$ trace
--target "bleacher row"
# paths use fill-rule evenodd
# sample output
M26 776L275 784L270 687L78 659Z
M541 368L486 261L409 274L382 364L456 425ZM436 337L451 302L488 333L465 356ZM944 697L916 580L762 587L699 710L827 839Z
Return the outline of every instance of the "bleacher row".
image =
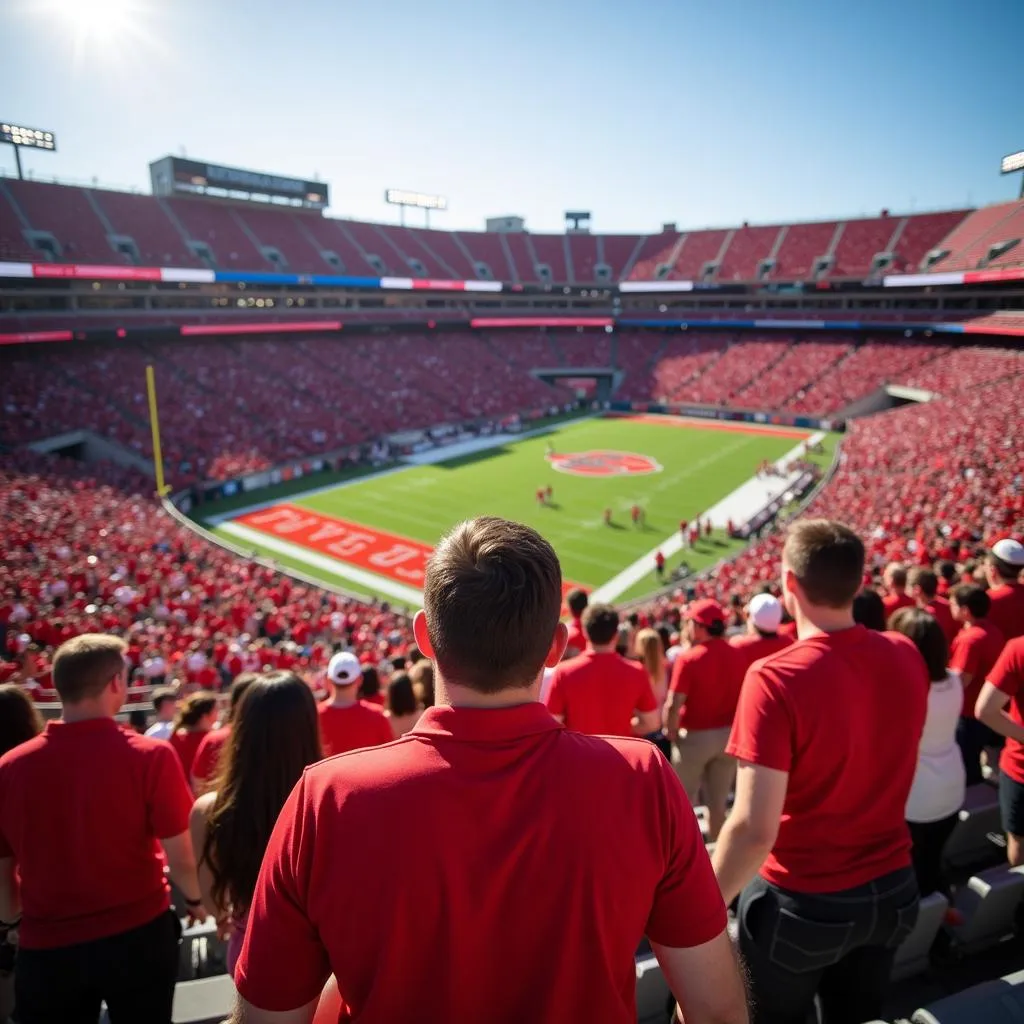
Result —
M1024 907L1024 868L1010 869L1000 862L1005 860L996 787L988 781L969 789L959 822L945 847L944 858L949 876L959 880L952 906L956 912L955 923L946 923L950 902L941 892L923 898L916 926L897 951L892 976L899 1002L922 992L934 992L938 996L913 1013L911 1024L997 1024L1022 1018L997 1013L1010 1002L1024 1016L1024 973L959 991L957 965L1014 939L1016 917ZM226 947L217 937L215 922L184 928L174 1012L174 1024L218 1024L232 1009L235 989L225 969ZM639 1024L662 1024L669 1021L673 1000L655 956L645 942L636 955L636 999ZM936 947L949 968L947 977L931 968ZM707 808L698 807L696 812L703 832L707 833ZM730 917L730 930L735 940L735 920Z
M10 179L0 180L0 261L43 261L260 270L451 279L490 279L514 283L587 284L646 279L737 281L864 278L882 268L894 271L973 269L978 266L1006 267L1024 264L1024 203L1005 203L975 211L964 210L807 223L627 235L498 233L422 229L337 219L316 213L196 198L168 198Z
M595 367L622 371L615 399L704 403L832 416L886 384L902 384L945 393L1020 374L1024 359L1019 351L865 339L859 345L838 336L813 341L719 333L625 332L614 337L601 333L507 331L499 335L408 331L397 334L343 337L311 337L285 342L267 340L147 342L116 345L40 346L6 357L0 444L19 445L84 427L148 460L153 450L143 378L146 365L155 365L160 389L165 461L174 483L230 478L290 459L361 445L387 433L448 422L487 419L559 406L573 397L565 387L542 382L530 374L536 368Z

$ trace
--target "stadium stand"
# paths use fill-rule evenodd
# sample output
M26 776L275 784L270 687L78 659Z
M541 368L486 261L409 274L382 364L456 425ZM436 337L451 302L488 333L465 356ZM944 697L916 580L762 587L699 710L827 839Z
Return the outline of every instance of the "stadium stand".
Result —
M178 197L167 199L109 190L5 179L0 189L0 258L65 262L126 263L246 270L280 269L303 273L393 274L446 279L490 278L512 282L573 283L656 279L660 272L670 280L707 279L724 282L813 278L817 258L832 256L830 265L818 268L816 274L833 278L868 277L875 256L892 248L895 269L916 269L929 251L949 248L952 252L932 269L972 269L990 245L1022 236L1022 204L1006 204L981 210L905 215L805 224L755 226L641 235L494 233L411 228L336 219L312 213L204 198ZM1014 266L1024 260L1020 245L991 261L991 266ZM27 242L25 229L50 235L57 245ZM609 266L610 278L598 277L597 266ZM209 248L196 252L188 244L191 240ZM550 276L541 276L540 265L550 269Z
M792 341L745 336L731 343L721 358L706 371L675 392L672 396L675 400L722 405L726 406L737 404L737 399L742 390L760 377L790 349Z
M747 407L782 409L790 408L792 402L802 399L808 388L824 374L849 355L853 347L845 341L830 340L806 342L792 347L762 375L758 376L736 393L736 404Z

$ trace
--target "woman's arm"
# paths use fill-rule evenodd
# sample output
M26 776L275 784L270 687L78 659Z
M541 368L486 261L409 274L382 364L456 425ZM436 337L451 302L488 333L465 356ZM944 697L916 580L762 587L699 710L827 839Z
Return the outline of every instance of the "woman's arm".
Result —
M216 792L209 792L199 797L194 804L190 815L189 828L193 847L197 861L197 874L202 904L219 922L227 916L227 909L218 905L213 898L213 875L209 865L202 857L207 837L209 816L212 811L216 797Z

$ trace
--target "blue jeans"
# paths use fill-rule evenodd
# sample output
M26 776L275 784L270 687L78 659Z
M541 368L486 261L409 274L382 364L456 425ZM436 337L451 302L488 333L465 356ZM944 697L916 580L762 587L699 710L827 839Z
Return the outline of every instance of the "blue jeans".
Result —
M855 888L827 894L794 893L777 887L757 876L740 895L738 908L739 946L749 972L753 1024L805 1024L816 995L820 996L823 1024L857 1024L880 1017L896 949L916 925L919 900L914 872L908 867Z

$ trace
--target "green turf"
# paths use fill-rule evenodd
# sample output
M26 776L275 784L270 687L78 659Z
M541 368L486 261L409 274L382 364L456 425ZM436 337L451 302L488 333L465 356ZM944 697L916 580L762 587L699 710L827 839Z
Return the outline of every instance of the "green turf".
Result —
M692 520L751 477L761 459L777 459L795 447L799 439L718 430L650 424L613 419L594 419L567 425L506 446L432 466L414 467L306 497L292 497L292 503L432 544L457 521L480 514L496 514L538 527L559 552L565 577L593 588L602 585L677 529L680 519ZM664 467L662 472L644 476L580 477L554 471L544 457L549 441L560 454L607 448L651 456ZM717 535L686 556L691 568L700 569L742 546ZM629 521L629 508L636 502L646 508L646 529L635 529ZM553 507L537 507L535 491L549 484L554 488ZM630 588L624 596L638 596L655 588L653 576ZM603 524L603 509L613 508L614 527Z

